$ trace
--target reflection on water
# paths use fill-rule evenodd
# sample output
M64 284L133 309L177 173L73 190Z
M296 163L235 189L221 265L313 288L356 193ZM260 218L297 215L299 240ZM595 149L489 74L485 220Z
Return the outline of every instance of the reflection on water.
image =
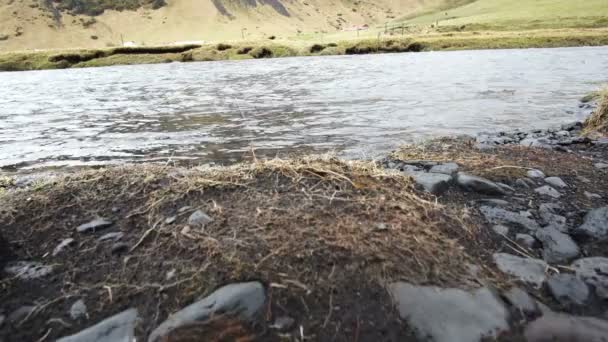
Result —
M297 58L249 61L151 65L9 73L0 73L0 167L16 167L86 163L99 164L125 161L193 159L197 162L224 162L237 160L254 148L257 155L334 151L349 157L373 157L407 141L447 134L472 134L484 130L499 130L512 128L547 127L557 123L578 119L585 114L577 109L577 99L607 81L608 47L587 48L510 50Z

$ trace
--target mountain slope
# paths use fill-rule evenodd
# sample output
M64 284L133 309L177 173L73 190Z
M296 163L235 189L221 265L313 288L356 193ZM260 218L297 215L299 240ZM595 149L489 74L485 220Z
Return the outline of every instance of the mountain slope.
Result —
M105 3L103 7L95 7L93 13L100 14L91 18L80 13L91 13L91 7L65 6L66 0L0 0L0 37L8 38L0 41L0 51L77 47L100 47L121 45L123 41L133 41L139 44L159 44L180 41L207 41L255 39L271 36L282 38L297 36L301 33L318 34L337 32L358 25L377 25L442 2L444 0L381 0L377 1L331 0L167 0L166 5L157 6L153 0L133 0L137 4L126 8L122 11L113 10L114 3L126 0L80 0L79 4L90 2L99 5Z

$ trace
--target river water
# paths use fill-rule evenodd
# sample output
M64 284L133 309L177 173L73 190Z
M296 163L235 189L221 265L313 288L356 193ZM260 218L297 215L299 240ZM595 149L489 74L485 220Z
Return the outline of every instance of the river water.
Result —
M608 81L608 47L582 48L471 51L273 59L263 60L165 64L8 73L0 73L0 167L6 170L68 165L175 160L189 160L193 163L231 162L250 157L252 148L258 157L328 151L347 157L368 158L380 155L403 143L443 135L464 134L520 128L545 128L581 118L586 113L578 108L578 99Z

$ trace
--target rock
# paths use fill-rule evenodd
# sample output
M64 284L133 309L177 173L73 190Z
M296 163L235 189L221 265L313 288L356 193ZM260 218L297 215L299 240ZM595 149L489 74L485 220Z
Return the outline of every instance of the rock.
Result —
M561 197L561 194L555 189L550 186L547 185L534 189L535 192L541 195L548 196L556 199Z
M608 240L608 206L599 208L589 211L584 218L584 222L582 225L575 229L574 233L584 235L584 236L600 240Z
M557 229L562 232L567 232L568 230L566 217L559 215L553 213L555 209L549 203L545 203L540 206L539 210L539 214L546 225Z
M564 305L576 304L577 305L583 305L589 296L589 288L582 280L570 274L557 274L550 277L547 282L549 290L558 301Z
M102 229L109 227L113 224L111 221L101 218L98 218L96 219L91 221L87 223L81 225L76 228L77 231L82 233L90 231L96 232L94 231Z
M608 169L608 163L605 163L602 162L594 164L594 167L601 170Z
M550 263L559 263L567 261L576 257L580 254L580 250L578 246L569 235L563 233L552 227L548 227L536 231L536 237L540 240L543 245L543 259Z
M549 184L558 188L563 188L567 187L567 185L561 178L557 177L547 177L546 179L545 177L545 182Z
M116 242L118 243L114 243L111 248L111 253L114 254L120 254L125 252L129 250L129 246L127 243L121 242Z
M256 314L264 307L266 300L266 295L265 290L262 284L258 282L249 282L226 285L217 290L207 297L202 300L188 306L172 315L152 332L148 338L148 342L157 342L172 331L180 327L197 322L204 321L216 314L238 314L241 318L249 321L253 320Z
M602 199L602 196L598 194L589 192L588 191L584 191L584 196L590 200L598 199Z
M474 203L490 206L498 206L507 207L512 206L510 205L512 204L507 201L500 199L490 198L486 198L488 199L481 199L471 202Z
M68 238L63 240L62 241L54 250L53 249L52 256L56 256L60 254L66 247L74 243L76 241L72 238Z
M419 167L414 165L402 164L398 169L407 175L410 175L412 172L425 171Z
M467 191L475 192L488 195L504 195L505 191L499 186L495 183L486 179L480 177L474 176L459 172L456 176L456 183L463 189Z
M496 186L497 184L503 191L508 192L516 192L516 190L512 187L506 184L498 182L496 182Z
M272 329L278 330L280 332L286 332L292 329L295 323L295 321L292 317L283 316L276 319L273 324L269 326Z
M13 311L7 318L7 322L13 324L18 324L29 315L30 315L30 313L36 309L36 306L24 305Z
M525 258L520 257L505 253L495 253L493 256L494 261L500 270L505 273L513 276L525 282L533 285L539 287L543 284L546 278L545 272L548 266L545 262L539 259Z
M537 138L527 137L519 142L520 145L528 147L546 148L550 148L552 147L550 142L547 138L543 137Z
M532 249L536 242L535 238L530 235L526 234L517 234L516 237L516 242L521 245L529 249Z
M445 164L441 164L433 166L429 171L429 172L434 173L439 173L444 174L451 175L457 172L459 168L458 164L454 163L443 163Z
M201 210L197 210L193 213L192 213L188 219L188 224L193 227L198 227L203 228L208 224L214 221L214 220Z
M448 175L437 173L413 172L408 175L413 178L415 183L426 191L436 195L439 195L445 192L449 187L452 180L452 177Z
M480 207L480 212L483 214L487 221L493 224L510 223L516 224L528 230L533 231L541 228L537 222L519 213L509 211L501 208L497 208L486 206Z
M165 224L169 225L175 222L177 218L177 216L172 216L165 219Z
M545 178L545 174L541 171L536 169L531 169L533 170L528 170L526 174L527 174L527 177L532 178Z
M120 232L111 232L101 236L98 240L99 242L111 240L112 241L117 241L121 239L124 235L124 233Z
M505 293L504 296L510 304L520 312L523 316L534 315L540 313L540 310L538 306L536 301L525 291L520 288L514 287Z
M505 236L508 235L509 231L509 228L505 226L501 225L494 225L493 227L492 225L492 230L498 234L501 235Z
M59 339L57 342L133 342L135 339L135 329L139 319L137 309L130 309L106 319L97 324L82 331L76 334Z
M606 342L608 334L608 321L603 320L591 317L579 317L562 314L552 314L541 317L527 326L523 332L527 342Z
M45 265L38 262L19 261L17 262L10 263L4 268L5 272L10 274L17 278L24 280L31 280L43 277L49 275L53 270L53 266L49 265Z
M572 263L571 267L575 272L577 276L588 284L593 285L596 289L596 293L600 298L608 299L608 258L600 257L591 257L579 259Z
M77 301L71 306L70 311L70 316L73 320L77 320L81 318L85 318L88 317L87 308L83 300L81 298Z
M389 285L389 291L396 304L401 318L407 321L414 329L418 338L438 342L477 342L485 338L496 338L500 332L508 330L508 312L498 298L487 288L482 288L469 292L459 289L446 289L430 286L416 286L406 283L399 282Z
M522 188L528 189L532 187L523 179L520 178L515 181L515 183L516 185Z

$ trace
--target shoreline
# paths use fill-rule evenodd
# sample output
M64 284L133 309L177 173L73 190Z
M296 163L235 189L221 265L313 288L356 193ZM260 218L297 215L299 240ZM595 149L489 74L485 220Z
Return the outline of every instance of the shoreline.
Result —
M608 245L608 137L589 135L582 122L546 130L504 132L489 136L434 139L423 144L403 146L382 161L346 161L329 157L306 157L287 160L257 160L228 167L184 168L155 165L131 165L79 172L1 194L0 233L9 248L1 248L0 263L5 263L0 300L0 338L36 340L45 334L50 338L89 338L109 329L118 337L181 342L203 337L206 341L227 338L257 341L301 340L371 341L390 340L424 341L428 335L441 342L444 325L456 326L449 337L455 340L491 338L501 341L541 341L548 336L562 339L574 332L581 341L606 335Z
M206 61L233 60L311 56L347 55L433 51L532 48L571 47L588 46L608 46L608 30L604 28L598 29L574 29L500 32L487 31L477 32L448 32L427 35L397 36L385 36L379 39L367 39L329 42L285 41L221 42L212 44L176 46L122 47L95 49L52 50L33 52L0 52L0 71L17 71L59 69L121 65Z

